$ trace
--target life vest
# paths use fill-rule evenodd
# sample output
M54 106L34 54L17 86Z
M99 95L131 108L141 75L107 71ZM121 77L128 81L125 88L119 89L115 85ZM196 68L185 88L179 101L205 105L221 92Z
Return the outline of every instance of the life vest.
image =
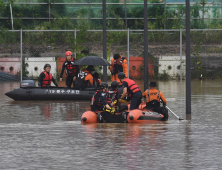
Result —
M111 73L114 74L118 74L119 72L123 72L123 68L122 64L123 66L123 61L125 58L126 57L122 57L120 61L117 63L116 59L113 63L113 65Z
M99 90L97 90L93 96L91 100L91 104L89 105L93 106L102 107L101 100L100 102L100 97L101 93L98 93L102 91L103 93L103 90L101 89Z
M51 84L52 79L52 75L50 72L49 74L45 71L43 71L41 72L45 74L45 77L42 82L42 87L49 87Z
M157 95L157 98L152 100L150 98L149 89L148 89L146 94L146 98L147 102L146 103L146 107L151 108L161 107L160 106L160 91L157 91L159 92L152 95Z
M108 103L109 103L113 102L116 97L116 95L118 91L116 90L110 90L107 92L107 96L106 99Z
M130 79L126 78L125 77L124 82L127 82L128 86L128 88L129 88L131 92L128 92L129 97L130 95L131 94L135 93L141 90L139 89L138 85L136 85L134 81Z
M79 66L74 65L75 61L74 57L71 61L70 63L68 60L65 61L66 73L68 76L74 76L76 74L77 70L77 67Z
M75 82L75 88L79 88L82 89L86 87L89 82L87 81L85 81L85 77L90 73L87 71L80 71L78 74L77 78Z

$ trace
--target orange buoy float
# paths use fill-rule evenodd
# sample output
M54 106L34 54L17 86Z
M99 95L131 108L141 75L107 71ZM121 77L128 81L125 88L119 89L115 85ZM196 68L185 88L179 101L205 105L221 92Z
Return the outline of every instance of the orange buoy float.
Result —
M98 116L95 112L91 111L87 111L83 113L81 117L81 122L82 124L87 123L99 123L98 118Z
M92 112L94 111L87 111L83 113L81 117L81 122L82 124L97 123L126 123L127 121L127 116L128 112L124 111L120 113L115 113L115 115L111 115L111 114L106 112L100 111Z
M129 123L152 123L162 121L166 121L166 118L162 114L146 109L133 109L135 110L131 110L128 114L127 119Z

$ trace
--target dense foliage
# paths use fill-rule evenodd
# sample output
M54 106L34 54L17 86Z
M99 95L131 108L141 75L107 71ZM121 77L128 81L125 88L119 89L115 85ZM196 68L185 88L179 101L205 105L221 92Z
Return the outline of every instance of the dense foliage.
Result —
M49 5L49 0L32 0L32 2L44 4L17 4L20 3L31 2L24 0L0 0L0 17L6 17L9 19L0 19L0 29L12 29L10 7L12 3L13 23L14 29L76 29L81 29L83 26L89 29L102 29L102 19L97 19L102 17L102 5L92 5L84 4L79 5L75 4L52 4L55 3L87 3L89 0L56 0L58 1L51 0ZM174 29L185 28L185 5L165 5L160 0L148 0L149 5L148 6L149 29ZM144 14L143 9L143 4L139 5L127 5L125 10L125 5L109 4L106 6L107 10L107 18L113 18L111 19L107 19L107 29L143 29L143 19ZM216 6L207 4L207 0L197 0L195 4L190 7L191 24L191 28L195 29L208 28L221 28L222 21L217 19L208 19L211 18L220 18L220 14L218 10L218 5ZM107 0L107 3L123 3L125 0ZM134 2L142 3L143 0L130 0L126 2ZM101 0L90 0L90 3L101 3ZM124 19L127 17L132 19ZM78 18L76 19L68 19L70 18Z

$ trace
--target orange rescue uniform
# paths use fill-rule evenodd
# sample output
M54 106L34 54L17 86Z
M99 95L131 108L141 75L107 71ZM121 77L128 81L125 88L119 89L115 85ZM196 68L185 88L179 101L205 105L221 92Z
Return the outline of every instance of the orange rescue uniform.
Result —
M163 102L166 106L166 104L167 102L163 94L163 93L156 89L149 89L149 97L148 94L148 90L145 91L142 95L143 97L147 97L146 98L147 103L153 100L158 100L159 103L161 98Z
M86 78L85 76L85 81L88 81L90 83L87 85L93 84L93 78L92 74L88 73L90 72L86 70L86 71L83 72L87 73Z
M120 62L117 62L113 57L111 61L110 71L112 72L112 70L114 66L114 64L116 64L120 66L121 67L122 65L123 71L125 74L127 78L128 74L128 69L127 60L126 59L122 59L122 56L119 57L121 58ZM113 74L111 77L111 81L115 81L116 80L119 84L120 86L122 84L119 79L118 76L118 72L117 74Z

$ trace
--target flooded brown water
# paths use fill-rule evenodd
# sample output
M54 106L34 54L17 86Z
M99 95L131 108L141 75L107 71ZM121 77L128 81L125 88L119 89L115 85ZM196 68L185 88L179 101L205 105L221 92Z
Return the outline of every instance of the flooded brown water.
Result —
M81 125L80 121L80 117L83 112L89 108L90 101L14 101L3 94L9 91L19 87L19 82L0 82L0 132L1 136L0 147L0 169L17 169L21 170L40 169L124 169L128 170L143 169L152 169L165 170L180 169L184 170L191 169L205 169L216 170L221 169L222 146L221 142L222 138L222 84L221 80L196 80L192 82L192 116L191 120L178 121L176 117L169 112L169 120L166 122L142 125L138 124L101 124ZM162 91L168 102L168 107L176 113L179 117L186 118L185 111L185 81L170 81L164 82L158 81L158 89ZM143 91L143 81L136 81L140 86Z

